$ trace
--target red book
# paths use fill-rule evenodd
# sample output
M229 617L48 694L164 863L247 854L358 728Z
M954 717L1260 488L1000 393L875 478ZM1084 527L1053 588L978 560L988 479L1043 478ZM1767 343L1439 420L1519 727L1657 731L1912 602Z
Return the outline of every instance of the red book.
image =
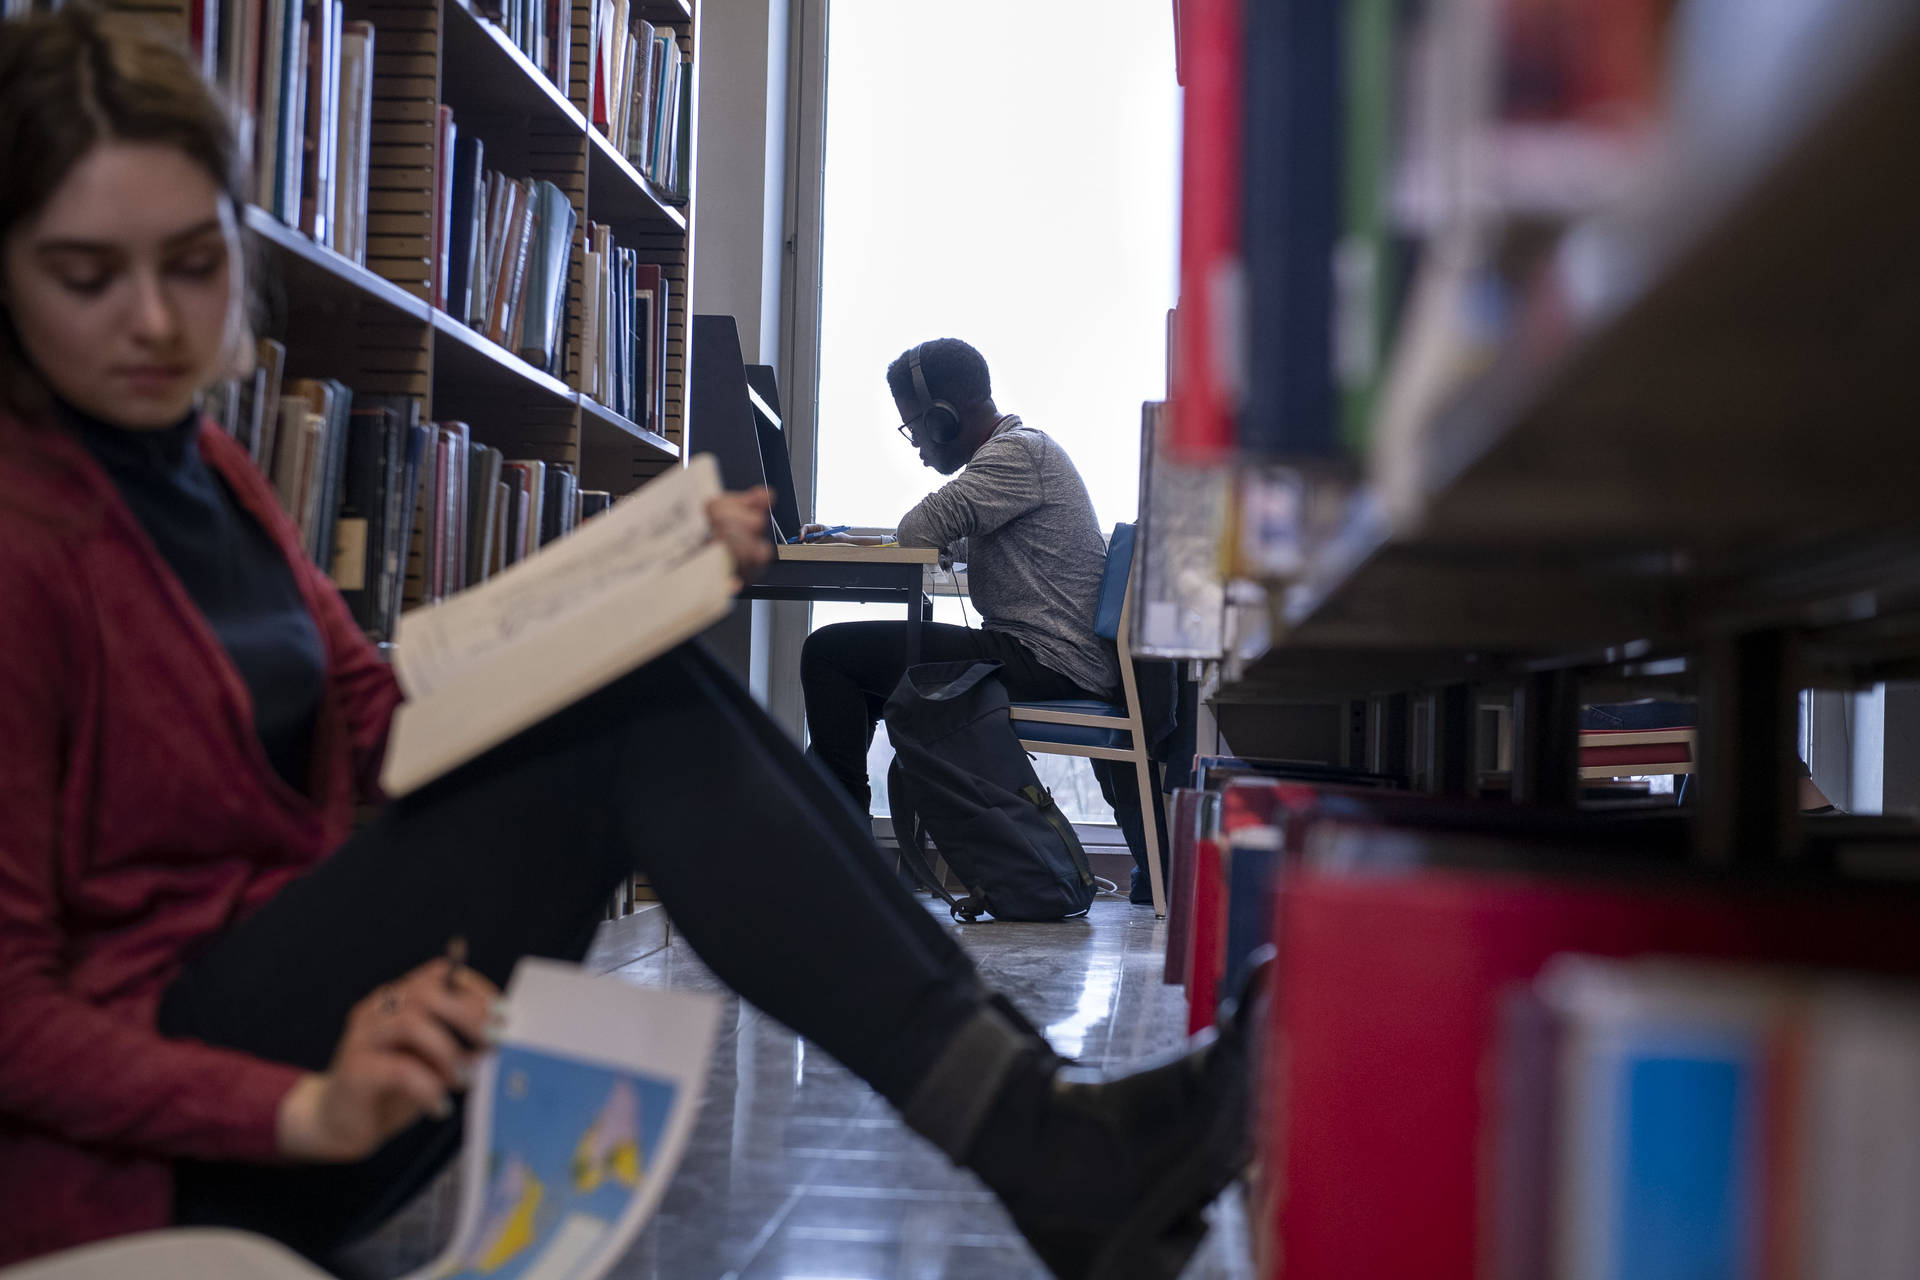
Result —
M1183 133L1181 274L1172 386L1172 429L1168 437L1170 453L1184 461L1215 461L1233 446L1237 391L1230 383L1243 335L1237 332L1232 282L1240 272L1240 208L1242 111L1242 52L1240 0L1182 0L1177 15L1185 99Z
M199 61L202 74L211 82L219 76L218 51L219 12L217 0L191 0L189 19L190 50Z
M1258 1116L1268 1188L1258 1228L1288 1280L1415 1276L1436 1280L1473 1280L1491 1245L1488 1205L1501 1171L1489 1168L1501 1003L1514 986L1531 982L1550 957L1568 952L1620 957L1653 954L1870 968L1910 974L1920 969L1920 930L1913 929L1914 899L1879 888L1611 882L1474 870L1387 871L1342 875L1295 869L1284 873L1273 926L1281 957L1271 1005ZM1394 829L1396 840L1423 839L1419 833Z
M1163 970L1163 983L1171 985L1184 984L1191 948L1191 929L1193 916L1194 868L1206 793L1191 787L1174 790L1169 818L1170 830L1168 834L1167 941Z
M1197 841L1193 863L1194 875L1186 977L1189 1035L1214 1025L1219 982L1225 970L1226 912L1226 882L1221 840L1206 838Z
M1618 746L1582 746L1579 751L1579 761L1582 768L1606 766L1625 766L1655 764L1683 764L1692 761L1691 746L1685 742Z
M528 249L530 244L532 211L531 195L526 183L510 183L508 215L503 236L488 336L501 345L507 345L511 322L515 315L525 280Z

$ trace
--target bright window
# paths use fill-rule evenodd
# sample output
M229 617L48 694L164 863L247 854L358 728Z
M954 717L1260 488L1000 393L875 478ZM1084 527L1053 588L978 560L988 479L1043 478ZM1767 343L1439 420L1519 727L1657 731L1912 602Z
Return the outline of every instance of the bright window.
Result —
M978 347L989 362L998 406L1052 435L1075 459L1104 529L1136 514L1140 404L1165 395L1166 315L1175 300L1179 99L1175 79L1171 5L1165 0L1030 0L1010 10L985 10L971 0L830 0L816 510L823 521L886 529L941 481L893 431L897 416L883 374L898 353L929 337L959 337ZM1043 756L1037 768L1075 821L1112 820L1085 760ZM876 812L886 812L884 781L890 754L882 729L870 758ZM899 609L814 607L814 623L898 616ZM937 619L960 622L956 601L942 599Z
M828 522L888 527L939 480L891 430L898 419L883 378L888 363L916 341L960 337L980 349L990 364L998 407L1049 433L1066 448L1085 478L1104 528L1133 517L1136 507L1140 405L1165 396L1166 314L1175 301L1178 91L1174 79L1171 5L1165 0L1028 0L1008 10L984 9L971 0L832 0L829 24L817 510Z

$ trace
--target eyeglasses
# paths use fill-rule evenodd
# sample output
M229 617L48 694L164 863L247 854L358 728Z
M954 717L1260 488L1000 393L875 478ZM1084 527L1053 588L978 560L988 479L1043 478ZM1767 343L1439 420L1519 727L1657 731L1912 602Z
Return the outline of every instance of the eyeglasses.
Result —
M918 423L924 419L925 412L899 424L896 429L907 442L916 444L915 429Z

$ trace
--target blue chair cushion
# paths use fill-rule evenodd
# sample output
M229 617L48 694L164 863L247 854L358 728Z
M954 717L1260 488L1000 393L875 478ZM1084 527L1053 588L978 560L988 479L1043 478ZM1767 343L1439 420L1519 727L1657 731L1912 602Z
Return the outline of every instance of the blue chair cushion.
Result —
M1064 700L1056 701L1012 703L1016 735L1023 740L1076 746L1123 749L1130 747L1129 735L1126 730L1019 719L1019 712L1026 709L1126 718L1125 706L1092 700Z

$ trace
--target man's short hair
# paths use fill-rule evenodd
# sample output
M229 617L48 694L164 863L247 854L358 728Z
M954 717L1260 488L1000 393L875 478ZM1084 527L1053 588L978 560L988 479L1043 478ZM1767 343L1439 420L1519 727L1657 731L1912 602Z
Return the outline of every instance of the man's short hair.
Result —
M961 412L990 398L992 393L989 371L983 356L967 342L951 338L940 338L921 344L921 370L932 399L947 401ZM910 366L911 348L896 358L887 369L887 381L894 399L912 404L917 402Z

